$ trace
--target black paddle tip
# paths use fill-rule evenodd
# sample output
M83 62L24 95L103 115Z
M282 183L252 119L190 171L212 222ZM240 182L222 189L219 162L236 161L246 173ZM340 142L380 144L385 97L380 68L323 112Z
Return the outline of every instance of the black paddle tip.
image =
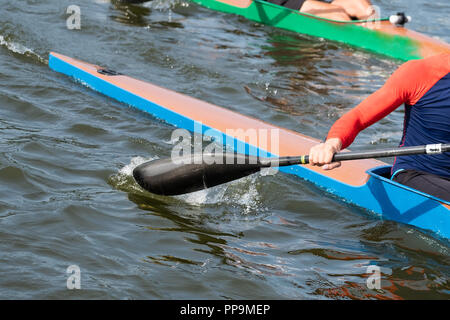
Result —
M175 192L178 190L170 190L173 188L167 188L168 182L165 181L168 173L161 169L161 164L164 165L165 161L161 160L151 160L153 161L148 161L139 165L133 169L133 177L139 186L145 190L151 193L159 195L175 195L183 193Z
M150 192L154 193L152 190L151 185L147 183L148 179L147 180L146 169L149 165L149 161L139 165L133 169L133 177L140 187Z
M201 190L206 188L206 185L204 181L204 165L186 164L179 164L175 163L170 159L159 159L146 162L139 165L133 170L133 176L138 185L145 190L154 194L166 196L173 196Z

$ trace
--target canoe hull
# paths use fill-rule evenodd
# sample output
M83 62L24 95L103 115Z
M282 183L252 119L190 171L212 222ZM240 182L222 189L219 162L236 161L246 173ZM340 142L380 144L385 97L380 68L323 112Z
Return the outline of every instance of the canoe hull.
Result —
M284 156L308 153L310 147L316 144L318 140L293 131L274 126L264 122L158 86L122 75L109 75L99 71L101 67L52 52L49 59L50 68L74 78L93 89L115 99L144 111L177 127L200 133L206 133L242 152L253 155ZM373 159L345 161L341 167L330 171L325 171L309 165L284 167L279 170L294 175L311 182L346 201L378 214L384 218L408 224L431 231L444 238L450 238L450 203L419 192L382 177L383 173L390 167L385 163ZM248 137L239 135L238 130L228 130L231 129L253 130L259 134L264 131L276 131L279 139L279 145L267 144L265 148L253 143Z
M413 31L403 27L395 26L385 19L374 22L342 22L326 19L303 13L260 0L189 0L192 2L217 11L240 15L250 20L260 23L291 31L340 42L404 61L423 58L450 51L450 45L444 42Z

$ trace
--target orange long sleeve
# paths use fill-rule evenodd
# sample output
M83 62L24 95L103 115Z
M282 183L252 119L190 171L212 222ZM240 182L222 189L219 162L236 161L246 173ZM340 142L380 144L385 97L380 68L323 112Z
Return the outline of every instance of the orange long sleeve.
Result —
M348 147L354 140L360 131L361 131L388 115L403 103L413 105L441 78L448 72L448 68L442 68L442 61L446 59L450 61L450 54L442 54L426 59L410 61L405 63L396 70L381 88L367 98L357 106L342 116L331 128L326 138L339 138L342 142L342 148Z

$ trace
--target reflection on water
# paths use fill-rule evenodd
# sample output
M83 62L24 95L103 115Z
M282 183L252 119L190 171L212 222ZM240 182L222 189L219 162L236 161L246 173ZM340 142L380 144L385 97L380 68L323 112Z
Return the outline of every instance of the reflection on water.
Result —
M128 1L119 0L117 1L111 1L112 15L111 13L110 18L120 23L126 24L138 27L155 28L183 28L183 24L172 18L172 9L179 1L163 1L159 0L149 1L132 0ZM164 12L163 20L159 20L152 19L152 11L157 11L159 14ZM140 4L145 3L144 6Z
M110 17L114 20L121 23L133 25L139 27L144 27L148 25L148 18L151 13L151 9L143 6L137 5L132 4L135 3L139 3L138 1L134 2L134 1L127 2L123 1L111 1L112 9L113 7L114 13Z

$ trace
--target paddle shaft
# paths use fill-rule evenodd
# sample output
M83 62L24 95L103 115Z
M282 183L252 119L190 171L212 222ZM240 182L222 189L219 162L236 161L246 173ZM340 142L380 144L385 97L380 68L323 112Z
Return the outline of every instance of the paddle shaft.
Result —
M241 178L257 172L266 167L278 167L309 163L308 155L296 157L262 158L242 154L228 153L220 155L202 154L200 153L181 157L186 161L176 162L169 158L150 161L140 165L133 170L133 175L138 184L146 190L153 193L163 195L177 195L204 189ZM422 154L437 154L450 151L450 144L442 144L438 145L431 145L360 152L342 152L334 155L333 161L353 160L360 159Z
M430 144L428 145L416 146L408 147L385 149L371 151L353 152L346 152L336 153L333 158L333 162L349 160L355 160L373 158L378 158L398 156L408 155L429 154L439 154L445 152L450 152L450 144ZM306 156L282 157L273 159L269 158L260 161L263 167L278 166L287 166L299 164L309 164L309 155L304 155Z

